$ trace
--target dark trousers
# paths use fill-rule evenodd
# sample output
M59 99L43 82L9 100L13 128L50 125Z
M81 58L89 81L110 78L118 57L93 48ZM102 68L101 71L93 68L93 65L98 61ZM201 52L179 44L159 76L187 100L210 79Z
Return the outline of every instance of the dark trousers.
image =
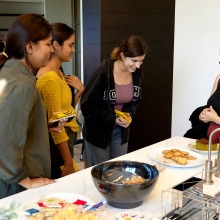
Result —
M56 179L61 177L62 172L60 167L64 165L64 163L59 151L56 145L53 140L52 136L49 132L50 147L51 159L51 179ZM72 156L73 158L74 154L74 149L73 151L74 143L75 141L77 136L77 132L74 132L68 127L65 128L67 134L69 138L68 143L69 149Z

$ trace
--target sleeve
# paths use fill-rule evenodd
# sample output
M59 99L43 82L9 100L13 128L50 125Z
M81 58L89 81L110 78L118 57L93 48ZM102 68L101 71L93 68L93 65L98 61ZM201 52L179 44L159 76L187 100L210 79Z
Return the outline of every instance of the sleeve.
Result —
M112 112L108 106L107 108L106 102L108 101L104 100L104 95L106 91L107 93L107 78L103 65L100 65L96 71L92 75L90 80L86 86L83 94L80 101L81 109L82 113L84 117L85 121L93 123L93 124L98 123L101 125L106 126L111 125L115 123L116 117L113 110Z
M48 79L41 88L41 92L42 96L44 102L48 113L48 117L49 119L52 118L54 112L62 111L62 107L61 102L62 102L61 91L61 86L58 80L51 78L52 79ZM51 132L52 136L54 140L55 144L58 144L68 140L69 139L66 133L64 127L60 133Z
M0 149L1 152L0 157L0 176L2 180L8 183L17 183L28 176L28 173L23 163L24 159L25 146L27 139L27 132L29 125L29 118L30 118L34 103L36 90L22 86L18 86L12 89L8 88L7 87L5 92L3 92L0 102L0 116L1 120L0 133L0 140L1 138Z

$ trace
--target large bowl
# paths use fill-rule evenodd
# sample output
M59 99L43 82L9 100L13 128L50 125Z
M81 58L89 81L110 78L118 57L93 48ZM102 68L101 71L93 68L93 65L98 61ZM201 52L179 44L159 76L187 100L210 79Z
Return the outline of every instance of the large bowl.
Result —
M106 199L109 205L117 208L125 209L134 208L142 204L143 200L147 195L153 188L158 179L159 173L156 167L148 164L134 161L111 161L109 162L105 162L97 165L92 168L91 173L93 181L95 185L98 190ZM126 180L136 175L145 179L142 183L122 183Z

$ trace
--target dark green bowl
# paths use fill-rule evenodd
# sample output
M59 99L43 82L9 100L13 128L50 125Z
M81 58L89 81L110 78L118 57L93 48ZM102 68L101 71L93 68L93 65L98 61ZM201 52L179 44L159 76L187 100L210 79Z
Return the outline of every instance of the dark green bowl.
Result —
M97 165L92 168L91 173L93 181L95 185L98 190L106 199L109 205L117 208L126 209L133 208L137 207L142 204L144 199L147 195L153 188L158 179L159 173L156 167L148 164L134 161L111 161L109 162L105 162ZM145 179L143 183L134 183L128 184L122 183L124 179L128 178L134 174L135 173Z

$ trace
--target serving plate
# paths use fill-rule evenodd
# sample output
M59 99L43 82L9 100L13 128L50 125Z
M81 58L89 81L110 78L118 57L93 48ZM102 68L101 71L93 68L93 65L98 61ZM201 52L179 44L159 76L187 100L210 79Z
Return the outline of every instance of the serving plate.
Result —
M196 160L187 160L187 164L186 165L182 165L178 164L170 159L167 159L163 157L163 155L162 151L165 150L170 150L175 148L177 147L162 147L160 148L156 148L151 150L148 155L149 158L157 162L167 166L176 167L187 168L199 166L204 164L207 159L206 157L200 154L184 148L176 148L179 149L180 151L184 151L187 152L191 155L197 158Z
M25 207L25 210L26 214L29 214L28 210L34 210L32 209L40 210L42 206L43 207L53 207L55 208L60 206L60 203L62 207L62 203L59 202L59 200L63 200L68 203L73 203L77 204L82 205L85 207L94 205L95 203L90 199L82 195L73 193L53 193L55 194L51 194L43 196L37 199L33 202L29 204Z
M141 212L130 211L126 211L124 212L118 213L112 216L111 216L109 220L123 220L127 219L132 220L157 220L161 219L153 216L153 215Z
M197 153L204 154L202 155L207 155L208 153L208 151L200 150L195 148L195 144L189 144L188 147L189 149ZM218 153L218 149L210 152L213 154L217 154ZM219 148L219 144L218 143L217 148Z

